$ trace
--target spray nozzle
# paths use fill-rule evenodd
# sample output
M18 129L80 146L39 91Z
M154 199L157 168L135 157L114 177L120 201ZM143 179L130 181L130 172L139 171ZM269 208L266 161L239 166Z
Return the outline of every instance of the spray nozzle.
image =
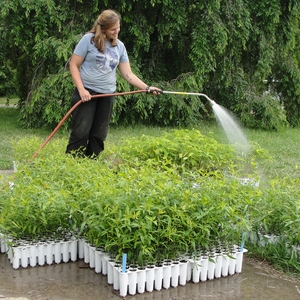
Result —
M211 105L212 106L213 106L217 103L215 101L210 99L209 101Z

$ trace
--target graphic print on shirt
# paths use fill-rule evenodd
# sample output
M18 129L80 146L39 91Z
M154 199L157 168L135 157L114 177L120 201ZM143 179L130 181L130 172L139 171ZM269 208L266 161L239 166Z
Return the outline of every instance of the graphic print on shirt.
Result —
M103 53L99 53L96 57L96 62L97 66L101 71L101 72L105 74L110 72L116 68L119 62L118 56L117 53L112 50L108 48L106 48L106 50L104 54Z

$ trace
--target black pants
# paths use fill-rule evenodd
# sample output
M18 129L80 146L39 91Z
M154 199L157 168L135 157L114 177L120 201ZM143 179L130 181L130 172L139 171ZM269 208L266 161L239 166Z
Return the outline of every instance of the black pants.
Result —
M107 136L115 97L111 96L107 97L94 98L89 101L80 104L72 113L72 127L68 145L67 146L66 153L71 153L76 156L80 156L97 157L100 152L104 150L104 142ZM72 107L80 100L80 96L76 87L71 100ZM93 95L98 94L95 92L89 89L90 94Z

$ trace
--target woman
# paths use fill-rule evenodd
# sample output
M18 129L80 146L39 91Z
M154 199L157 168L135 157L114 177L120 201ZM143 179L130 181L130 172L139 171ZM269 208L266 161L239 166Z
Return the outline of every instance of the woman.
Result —
M97 157L100 152L104 150L104 142L107 136L114 100L114 96L108 96L91 99L91 95L100 94L110 94L115 92L116 88L116 68L118 68L122 76L132 85L140 89L159 94L160 90L154 87L150 87L136 76L131 69L126 49L124 45L118 38L118 34L120 30L120 17L114 10L105 10L99 16L95 22L93 28L81 38L75 49L70 61L70 69L71 75L76 87L71 100L72 106L82 98L83 103L76 108L72 114L72 128L66 152L77 156Z

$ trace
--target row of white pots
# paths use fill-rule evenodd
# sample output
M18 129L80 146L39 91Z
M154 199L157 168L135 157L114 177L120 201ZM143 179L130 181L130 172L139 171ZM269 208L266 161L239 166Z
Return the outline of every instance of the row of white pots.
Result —
M212 257L210 261L207 257L196 258L198 260L187 259L183 259L179 261L163 262L159 265L153 265L142 268L138 268L134 269L130 268L124 272L122 272L120 265L112 262L108 262L108 276L112 281L107 283L113 284L114 290L119 290L120 296L125 297L128 293L133 296L137 293L152 292L154 289L159 291L163 288L166 289L180 285L184 285L189 281L196 283L214 279L223 276L233 275L242 269L243 252L238 252L233 255L237 258L232 258L220 256L213 261ZM113 275L109 275L110 271Z
M133 295L137 293L151 292L155 290L167 289L171 287L176 287L179 285L184 285L190 281L197 283L201 281L210 280L242 272L243 253L248 250L239 251L237 247L229 253L210 253L193 258L183 257L177 261L164 260L159 264L144 267L132 266L123 266L121 261L116 261L110 258L109 254L103 251L103 249L94 247L88 243L83 239L79 239L78 246L78 257L95 270L96 273L101 273L107 276L107 283L113 285L114 289L119 291L120 296L124 297L128 294Z
M274 245L281 241L285 242L286 244L287 251L290 255L295 257L300 258L300 245L291 245L288 241L287 243L285 237L276 235L274 234L263 234L259 232L248 232L248 236L249 240L253 243L257 243L261 246L264 247L268 244L272 244Z
M300 246L291 245L293 246L290 248L290 253L292 256L296 256L299 260L300 256Z
M66 241L61 240L59 241L49 241L33 243L22 243L18 246L9 246L9 240L0 237L1 252L6 253L14 269L17 269L21 267L26 268L29 266L33 267L37 266L50 265L54 263L58 264L62 262L76 261L78 256L78 239L73 239Z
M103 249L94 247L83 239L72 239L69 241L58 241L40 242L22 245L14 247L9 247L9 242L0 236L1 252L7 252L9 260L10 260L14 269L46 265L57 264L62 262L75 261L82 258L96 273L100 273L107 276L107 282L124 297L128 294L133 295L137 293L151 292L154 290L166 289L180 285L184 285L190 281L196 283L239 273L242 271L243 254L246 250L240 251L237 246L228 253L214 252L207 253L194 257L183 256L177 261L165 260L160 263L144 267L130 266L123 262L118 262L111 258Z
M253 243L259 243L260 245L264 247L267 243L275 244L279 241L280 237L278 235L270 234L263 234L259 232L257 232L251 231L253 232L248 232L248 236L249 240Z

